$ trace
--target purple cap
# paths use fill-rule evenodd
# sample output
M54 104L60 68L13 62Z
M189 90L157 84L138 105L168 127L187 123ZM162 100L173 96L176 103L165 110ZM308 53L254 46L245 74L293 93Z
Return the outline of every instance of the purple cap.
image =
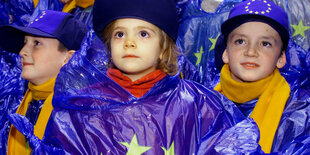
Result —
M95 32L99 35L109 23L117 19L124 18L135 18L144 20L151 23L155 25L161 29L166 33L175 41L177 37L178 27L177 16L177 12L176 5L174 0L95 0L93 8L93 25Z
M22 48L24 44L24 35L31 35L39 37L45 37L58 39L64 46L70 50L79 50L82 41L88 30L85 24L75 19L73 15L68 13L56 11L49 10L45 10L40 14L26 27L22 26L10 25L0 27L0 47L5 50L9 52L15 53L19 53Z
M275 29L279 34L281 37L283 44L284 49L286 49L288 44L289 36L288 17L285 11L277 5L272 2L268 0L247 0L245 1L240 3L235 6L230 12L230 14L227 20L223 23L221 27L221 31L224 36L224 37L226 41L229 34L229 33L239 26L247 22L256 21L263 22L269 25Z

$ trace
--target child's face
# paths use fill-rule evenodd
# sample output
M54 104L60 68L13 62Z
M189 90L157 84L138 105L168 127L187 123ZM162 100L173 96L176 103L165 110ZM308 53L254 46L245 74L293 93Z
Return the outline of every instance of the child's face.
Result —
M271 74L274 71L275 67L281 68L285 65L286 61L285 53L281 54L282 46L282 41L280 36L277 31L267 24L260 22L247 22L238 27L229 34L227 42L227 47L223 54L223 60L225 63L229 63L229 65L233 79L240 82L251 82L259 80L264 78Z
M125 18L123 19L119 19L116 21L112 31L111 46L111 55L113 63L123 74L127 76L133 81L134 81L150 73L156 69L161 51L160 45L161 37L161 32L159 28L148 22L142 20L136 19Z
M62 52L58 51L59 40L58 39L37 37L26 35L25 38L24 45L21 51L20 51L22 67L22 72L21 77L36 85L42 84L51 78L56 77L59 72L60 68L65 64L67 58L66 56L68 52Z

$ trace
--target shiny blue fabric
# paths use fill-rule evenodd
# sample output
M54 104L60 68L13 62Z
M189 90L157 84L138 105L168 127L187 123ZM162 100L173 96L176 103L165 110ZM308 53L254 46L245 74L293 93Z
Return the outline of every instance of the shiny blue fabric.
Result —
M222 152L227 151L221 147L226 143L231 143L232 138L228 135L235 135L235 144L257 144L259 135L257 126L252 119L246 119L240 112L235 105L220 94L194 82L180 79L178 75L174 76L167 76L156 84L142 98L137 98L125 90L111 79L107 77L105 65L107 58L101 44L99 39L90 32L82 46L81 51L77 51L71 59L68 64L63 67L56 80L53 102L54 109L47 126L43 141L39 147L35 147L34 153L38 154L46 152L52 153L56 150L62 150L64 154L124 154L129 150L122 142L130 144L135 135L140 146L147 146L151 148L144 154L164 154L164 150L173 150L175 154L192 154L197 152L200 147L206 148L198 151L208 153ZM261 148L257 145L251 145L251 147L245 147L249 145L233 145L230 149L239 152L255 152ZM47 146L53 149L46 149L42 152L41 148ZM247 134L239 131L248 131ZM183 62L181 57L179 65Z
M21 73L20 58L17 54L11 53L9 53L5 51L0 51L0 66L1 70L0 75L0 155L5 155L6 153L7 143L10 126L11 125L7 118L8 115L14 113L17 109L21 101L26 90L25 85L26 87L26 83L20 76Z
M84 9L85 8L77 7L75 10L73 14L75 18L82 22L90 28L92 28L93 27L92 22L93 17L92 14L92 6L89 7Z
M286 105L273 144L272 152L282 154L309 154L310 139L309 126L310 115L309 111L310 99L309 93L310 88L309 55L309 42L310 30L305 30L305 38L300 35L292 37L288 45L288 49L286 53L287 61L286 65L280 71L291 87L291 96ZM216 8L215 12L205 12L201 6L201 0L194 0L188 2L186 6L183 10L180 27L178 44L182 51L187 51L186 56L187 60L183 68L184 77L200 83L212 89L219 81L219 77L220 69L216 68L215 55L214 46L214 42L220 33L220 25L227 19L230 9L241 0L225 0ZM291 25L298 25L299 21L303 21L303 25L310 26L305 22L310 20L307 12L310 6L310 1L272 0L281 7L288 13L291 36L295 31ZM240 110L247 115L251 112L256 102L256 100L244 105L240 105ZM199 61L199 53L201 53L201 61Z
M220 25L226 18L232 6L242 0L224 0L216 9L215 13L207 12L203 11L200 5L203 0L176 0L178 3L180 21L179 38L177 43L181 50L186 53L185 58L179 61L183 64L180 68L184 77L198 82L212 89L217 83L219 79L219 69L215 68L213 44L210 39L215 39L218 35ZM288 48L289 52L286 54L288 58L287 64L281 71L282 75L287 79L292 89L291 98L286 107L277 132L272 149L275 152L287 154L309 154L309 90L310 84L309 80L310 70L310 50L309 46L310 42L310 30L305 30L305 37L298 35L293 37ZM290 24L297 25L301 19L305 26L310 26L306 21L309 21L310 1L279 0L272 0L286 10L289 14ZM93 50L87 50L88 46L83 46L84 50L82 50L80 55L75 55L81 59L74 58L78 61L69 62L72 65L90 64L99 71L104 71L105 67L102 64L106 63L107 57L102 54L97 54L93 51L103 52L101 45L96 43L92 45ZM14 71L17 67L19 63L14 62L19 60L18 56L4 57L9 53L3 52L0 55L2 73L0 76L3 79L9 79ZM11 13L16 16L12 19L17 23L26 23L23 19L28 19L29 15L22 13L24 9L22 3L29 3L22 0L18 3L8 0L11 2L4 5L6 9L12 11L12 8L19 9L21 13ZM60 83L68 83L68 95L76 93L84 86L93 84L95 82L90 82L87 84L79 85L83 79L75 79L75 81L61 77L56 80ZM9 86L3 88L4 92L0 91L0 95L8 93L10 87L21 92L25 91L24 86L19 79L15 75L13 80L5 80L1 86ZM50 138L33 153L38 154L43 153L47 150L56 154L66 153L59 148L47 145L51 140L51 144L55 143L56 139ZM219 138L214 150L218 152L222 151L222 153L229 150L237 154L239 152L230 148L231 145L240 144L242 143L233 143L226 139ZM5 111L3 107L7 108L7 111L15 111L18 105L8 104L7 100L15 98L21 100L22 96L18 95L8 97L4 95L0 97L1 110ZM96 77L97 73L93 72L81 74L82 77L87 76L100 81L100 76ZM209 142L203 138L198 152L202 154L201 150L204 151ZM201 46L203 51L201 62L197 63L197 58L194 54L200 52ZM6 13L0 15L1 20L5 23L9 22ZM245 125L241 122L230 129L236 128L240 125L249 127L249 124ZM221 136L227 135L231 137L227 129ZM83 62L81 57L85 57L90 63ZM2 114L8 115L0 110L1 122L3 120ZM77 74L78 72L71 71L71 75ZM227 150L223 147L226 142ZM251 146L257 147L255 142ZM291 27L291 36L294 31ZM7 104L1 104L2 100ZM1 140L1 147L4 141ZM2 155L3 148L0 148ZM10 69L8 64L12 64ZM14 85L11 81L15 81ZM0 137L3 138L1 133ZM249 135L255 135L255 133Z
M5 155L6 153L7 144L8 136L11 124L8 120L7 116L15 112L17 109L21 101L26 90L26 82L20 77L21 71L20 58L19 54L9 53L0 49L0 70L1 68L0 77L0 155ZM27 23L29 19L31 11L33 10L33 5L32 1L28 0L7 0L5 1L0 1L0 26L8 24L16 24L23 25Z

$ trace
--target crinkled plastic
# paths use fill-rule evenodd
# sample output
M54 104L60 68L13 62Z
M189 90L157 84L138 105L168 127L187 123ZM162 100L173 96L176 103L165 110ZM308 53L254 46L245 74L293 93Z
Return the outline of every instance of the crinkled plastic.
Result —
M214 52L215 42L217 38L220 34L220 26L222 22L226 19L232 6L242 0L238 1L227 0L220 4L214 13L205 12L200 6L201 2L200 0L193 0L189 1L183 10L182 18L180 20L179 32L178 37L177 44L181 50L185 54L189 64L184 65L188 68L183 68L183 73L185 78L198 82L210 88L213 88L212 82L220 70L215 67Z
M86 9L79 7L77 7L73 14L75 18L82 22L88 26L88 28L92 28L93 27L92 22L93 17L92 14L92 7L84 8Z
M3 2L7 5L8 12L6 13L9 14L11 17L10 21L9 19L9 24L24 26L27 25L30 19L32 13L34 9L34 5L32 0L7 0Z
M20 58L17 54L11 53L6 52L1 50L0 53L0 66L1 70L0 75L0 127L0 155L4 155L6 154L6 150L8 137L10 126L11 125L8 120L7 117L9 114L14 113L17 109L20 103L21 102L26 89L25 87L26 85L25 81L21 78L20 74L21 74Z
M209 148L202 152L216 153L216 145L227 142L231 143L230 132L235 135L235 144L243 144L248 142L257 143L259 134L258 129L252 119L246 119L240 112L235 105L220 94L194 82L180 79L178 75L166 77L158 83L148 92L143 97L138 99L126 91L116 83L106 76L106 66L107 58L102 44L92 31L91 31L83 43L81 50L76 52L67 64L62 68L56 81L53 102L54 109L47 126L43 141L33 144L34 154L49 153L76 154L117 154L134 153L130 151L142 151L139 153L152 154L162 154L166 153L177 154L192 154L197 152L200 147ZM254 145L251 147L231 147L232 150L243 152L256 152L260 149L258 145ZM24 133L31 133L31 127L30 129ZM24 120L17 117L16 120Z
M309 137L310 133L309 128L310 115L309 113L310 99L309 93L310 87L309 51L304 50L309 48L309 42L310 30L305 30L305 38L302 37L302 33L294 36L295 31L292 25L298 25L299 21L304 21L302 25L309 26L309 16L306 10L310 6L308 1L280 0L272 0L277 4L283 8L289 15L289 20L291 27L291 32L292 38L289 42L288 49L286 53L287 63L281 70L281 74L286 78L291 88L291 94L280 122L278 130L275 136L272 152L288 154L305 154L309 153ZM182 72L185 78L196 81L212 89L219 81L219 74L220 70L216 68L215 55L220 53L215 53L215 41L220 33L220 25L227 17L230 10L240 0L224 0L217 8L214 12L206 12L202 9L200 0L194 0L189 2L183 10L180 26L178 44L182 51L184 51L187 59Z
M9 24L10 20L9 13L8 15L9 10L8 5L5 5L7 4L1 1L0 2L0 26L3 25Z
M310 8L310 1L304 0L305 1L286 0L272 0L274 1L279 5L286 9L286 12L288 12L289 20L290 20L290 24L294 25L298 25L301 21L302 23L302 25L306 26L304 33L304 36L299 34L300 35L294 35L295 31L294 28L291 28L291 33L293 37L294 42L295 42L303 48L303 49L308 50L310 46L310 31L308 28L307 30L307 26L309 28L310 24L309 22L310 20L310 16L308 11Z
M199 82L212 89L219 79L219 69L215 68L214 57L214 40L219 34L219 26L226 18L233 5L242 0L224 0L213 13L203 11L200 6L203 0L176 0L178 3L180 22L179 38L177 43L182 51L186 53L186 57L179 60L182 70L183 77ZM301 35L294 36L290 42L287 54L288 59L287 64L281 71L282 75L287 79L292 89L292 96L284 112L284 114L279 125L279 129L276 134L273 146L273 151L286 154L309 154L309 96L310 59L309 36L310 30L305 30L305 38ZM82 48L81 53L74 56L76 60L69 63L74 67L88 65L93 69L99 71L95 72L80 74L72 69L71 75L79 75L82 77L93 77L93 80L98 81L103 80L98 72L104 72L106 67L101 64L106 64L108 58L103 54L102 45L95 43L92 44L91 50L88 50L91 41L89 39ZM287 11L289 14L290 25L297 25L301 19L304 26L310 26L308 22L310 17L307 12L310 6L309 1L281 0L272 0ZM64 78L60 76L57 80L61 89L59 92L66 95L70 95L78 93L80 89L87 85L96 83L91 80L87 83L81 84L83 78L73 80ZM51 138L46 140L44 145L40 145L35 153L43 153L47 150L59 154L63 152L56 147L48 145L57 143L56 139ZM217 151L224 150L236 151L228 147L226 150L222 146L225 146L224 142L228 142L226 145L231 146L229 141L222 140L218 140L217 146L212 145ZM64 104L59 104L59 108L69 107L73 110L78 107L67 106ZM20 9L28 5L20 5L16 4L14 8ZM13 19L28 19L28 17L17 16ZM200 150L205 150L203 145L199 145ZM208 144L208 141L202 141L201 144ZM291 36L295 32L291 27ZM10 4L5 8L13 8ZM3 20L7 22L5 13ZM4 74L3 78L11 74ZM258 153L252 150L247 152ZM67 85L62 87L65 82ZM309 49L307 52L303 49ZM80 69L89 69L83 67ZM60 103L65 103L68 101L64 101ZM81 60L87 59L86 62ZM229 135L228 131L225 135ZM1 66L1 69L6 67ZM26 23L22 21L19 23ZM2 59L2 52L0 56Z
M10 126L11 125L6 117L10 114L15 113L21 101L26 90L26 82L20 77L21 71L20 59L19 54L9 53L0 49L0 70L1 68L0 77L0 155L5 155L6 153L7 143ZM33 10L33 5L32 1L28 0L9 0L5 1L0 1L0 26L8 24L12 24L23 25L27 23L31 14Z

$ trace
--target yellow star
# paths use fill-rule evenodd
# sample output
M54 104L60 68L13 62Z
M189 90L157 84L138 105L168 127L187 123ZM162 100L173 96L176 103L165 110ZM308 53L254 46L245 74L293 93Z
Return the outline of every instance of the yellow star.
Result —
M220 35L220 33L215 39L211 38L208 39L212 42L212 45L209 50L210 51L214 49L216 44L216 42L218 38Z
M167 151L164 147L160 147L164 150L165 154L166 155L175 155L175 152L174 143L173 141L169 149Z
M151 148L152 147L143 146L139 146L136 135L135 133L134 135L129 145L127 142L118 142L120 143L127 147L128 149L127 153L125 154L128 155L139 155L145 152Z
M299 25L291 25L295 31L292 37L296 36L300 34L304 39L305 37L305 31L310 28L309 26L305 26L304 27L303 22L301 19L298 24Z
M195 53L193 54L197 57L196 66L200 64L202 56L203 52L204 54L203 47L204 46L201 46L200 51L199 53Z

